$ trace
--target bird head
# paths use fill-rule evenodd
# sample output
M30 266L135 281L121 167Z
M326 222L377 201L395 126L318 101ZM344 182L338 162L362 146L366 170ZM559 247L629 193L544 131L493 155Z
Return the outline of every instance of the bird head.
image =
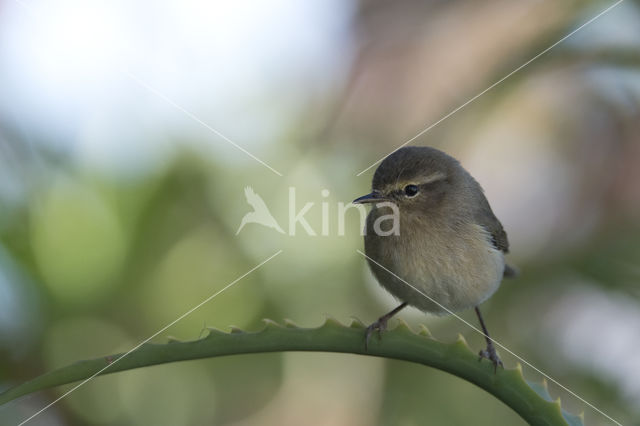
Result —
M464 171L457 160L441 151L430 147L404 147L388 155L375 172L372 183L372 192L353 201L355 203L369 203L392 202L396 204L401 212L413 212L424 214L446 202L449 195L462 192L464 188Z

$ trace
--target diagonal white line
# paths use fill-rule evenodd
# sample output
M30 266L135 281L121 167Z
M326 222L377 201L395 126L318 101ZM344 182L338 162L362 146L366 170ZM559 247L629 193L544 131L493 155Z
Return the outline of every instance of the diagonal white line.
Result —
M605 14L625 0L618 0L618 1L578 27L562 38L539 53L535 56L506 75L500 79L444 116L418 133L384 156L357 174L356 176L360 176L367 171L401 148L405 146L421 136L468 105L522 69L557 46Z
M486 338L490 338L492 342L503 349L523 363L535 370L543 376L563 389L611 421L619 426L623 425L577 394L548 375L520 356L516 354L504 345L492 338L491 338L482 331L458 315L435 300L387 268L358 249L355 250L357 252L367 259L383 269L387 272L407 285L450 314Z
M26 419L21 422L18 426L21 426L28 422L82 386L139 348L143 345L181 320L192 313L203 305L219 295L244 278L274 258L284 251L280 250L257 265L230 283L220 290L210 296L165 326L149 337L144 340L106 366L95 373L38 411Z
M223 134L199 118L190 111L180 105L154 87L143 81L137 76L129 71L124 70L123 73L125 74L144 89L157 96L195 121L221 138L235 147L267 168L279 176L283 176L281 173L251 153Z

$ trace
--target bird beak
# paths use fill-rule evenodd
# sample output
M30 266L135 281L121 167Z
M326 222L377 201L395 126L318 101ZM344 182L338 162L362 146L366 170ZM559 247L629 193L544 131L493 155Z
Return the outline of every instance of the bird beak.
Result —
M375 191L371 193L360 197L352 201L354 202L351 203L357 204L361 204L379 202L388 201L388 199L378 192Z

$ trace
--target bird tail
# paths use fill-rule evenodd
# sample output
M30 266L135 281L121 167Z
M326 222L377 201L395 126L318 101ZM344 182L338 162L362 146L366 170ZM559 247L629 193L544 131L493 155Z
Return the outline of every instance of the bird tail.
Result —
M505 264L505 266L503 276L505 278L513 278L518 276L520 272L518 269L509 265Z

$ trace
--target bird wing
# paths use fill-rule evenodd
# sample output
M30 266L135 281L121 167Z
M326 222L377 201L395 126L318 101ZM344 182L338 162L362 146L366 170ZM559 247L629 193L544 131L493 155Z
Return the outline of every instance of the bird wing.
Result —
M482 196L478 201L480 208L475 211L475 220L488 232L491 237L491 242L496 249L500 250L505 254L509 252L509 244L506 231L491 209L488 202L482 193ZM518 276L518 269L506 264L503 276L507 278Z
M490 234L492 242L495 248L500 250L505 253L509 253L509 244L506 232L505 232L501 223L496 217L491 209L484 195L477 200L480 208L476 209L475 214L475 219L479 225L483 226L487 231Z
M262 211L260 212L268 211L268 209L262 198L258 194L253 191L252 187L248 186L245 189L245 194L247 202L253 207L255 211Z
M509 244L508 240L507 235L498 219L494 217L494 221L491 222L489 230L492 238L492 242L495 247L500 250L504 252L505 254L509 252Z

